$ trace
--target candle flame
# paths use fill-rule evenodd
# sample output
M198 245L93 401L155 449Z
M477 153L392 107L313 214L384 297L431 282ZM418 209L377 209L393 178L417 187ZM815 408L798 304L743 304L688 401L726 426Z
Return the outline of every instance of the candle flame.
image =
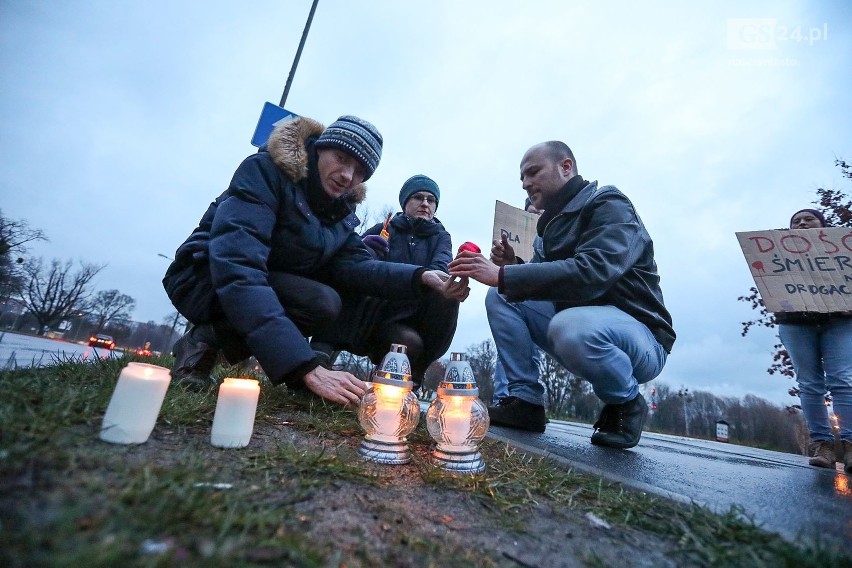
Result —
M227 384L231 387L235 388L254 389L259 389L259 383L256 379L240 378L223 378L223 385Z

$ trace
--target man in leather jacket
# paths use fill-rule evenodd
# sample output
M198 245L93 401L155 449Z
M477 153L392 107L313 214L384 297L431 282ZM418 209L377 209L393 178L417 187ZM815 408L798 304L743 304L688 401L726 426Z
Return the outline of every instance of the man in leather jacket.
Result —
M589 381L598 397L605 403L592 437L592 444L621 448L637 445L649 409L637 387L659 375L675 340L670 316L664 305L651 239L629 199L613 186L598 187L597 182L587 182L578 174L574 155L566 144L554 140L531 147L520 162L520 178L533 206L543 211L536 228L541 239L531 263L517 263L511 246L495 245L491 259L466 251L449 265L451 275L469 277L492 287L486 297L487 314L500 359L509 381L509 397L489 409L490 423L539 432L545 431L544 388L538 381L538 369L534 356L535 344L554 357L569 371Z

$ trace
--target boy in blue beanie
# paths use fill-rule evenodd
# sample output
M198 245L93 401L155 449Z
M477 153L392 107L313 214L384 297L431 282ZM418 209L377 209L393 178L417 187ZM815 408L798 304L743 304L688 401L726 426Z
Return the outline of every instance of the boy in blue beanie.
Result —
M412 378L420 385L427 367L446 352L455 332L460 302L427 292L418 300L368 298L344 296L344 307L338 320L314 336L311 343L315 350L327 352L332 360L336 351L343 350L359 355L367 355L376 365L387 352L391 343L405 344L412 367ZM391 263L415 264L433 270L445 272L453 256L451 237L434 215L440 199L440 189L435 181L424 175L415 175L408 179L401 188L398 200L403 210L392 217L387 227L389 238L380 236L384 225L380 223L364 232L363 240L376 258Z

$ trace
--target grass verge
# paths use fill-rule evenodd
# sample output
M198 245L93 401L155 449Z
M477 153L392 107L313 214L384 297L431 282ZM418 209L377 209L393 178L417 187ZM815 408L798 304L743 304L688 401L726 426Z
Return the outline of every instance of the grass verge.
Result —
M680 505L564 468L489 440L481 448L489 469L477 476L452 477L429 465L429 439L423 419L410 439L415 459L406 467L379 467L359 461L354 453L362 434L354 412L263 383L252 444L242 450L223 450L209 446L209 429L215 407L215 393L193 393L171 386L151 440L139 446L113 446L96 439L103 413L125 360L86 362L67 360L49 368L0 373L0 565L7 566L392 566L596 566L626 559L628 565L715 566L844 566L852 562L849 553L816 543L793 544L758 529L737 510L718 516L700 507ZM170 359L146 361L168 366Z

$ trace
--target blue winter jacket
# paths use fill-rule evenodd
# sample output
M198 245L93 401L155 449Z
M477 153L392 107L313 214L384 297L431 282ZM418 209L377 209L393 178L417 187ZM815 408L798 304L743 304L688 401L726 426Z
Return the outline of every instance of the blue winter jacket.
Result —
M388 241L389 252L382 260L392 262L412 264L426 267L431 270L448 271L448 264L453 258L451 237L442 224L436 218L429 222L422 219L410 218L400 212L391 219L388 229L390 236ZM380 223L365 231L364 235L379 235L384 224Z
M420 293L419 277L423 268L374 260L353 229L360 223L354 213L354 203L364 198L365 190L362 184L318 215L309 205L309 156L313 141L325 129L318 122L302 117L278 126L263 149L245 159L236 171L227 190L210 205L197 227L176 253L175 261L163 281L166 290L177 309L192 322L198 324L225 318L243 339L272 381L298 385L304 373L314 367L315 354L282 305L267 279L269 272L281 272L304 276L330 285L359 293L389 297L418 298Z

